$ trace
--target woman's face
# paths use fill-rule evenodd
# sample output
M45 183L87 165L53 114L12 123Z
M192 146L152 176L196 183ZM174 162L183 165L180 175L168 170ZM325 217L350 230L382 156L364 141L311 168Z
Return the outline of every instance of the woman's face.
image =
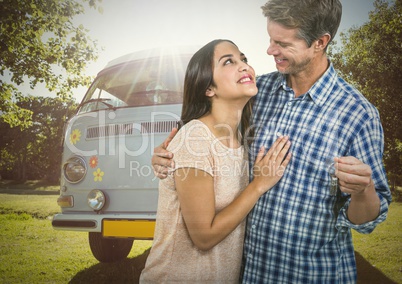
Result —
M215 46L213 65L213 76L214 86L211 86L212 93L219 98L235 99L238 98L249 98L257 94L258 90L256 86L255 75L254 69L247 63L247 59L244 54L240 52L236 46L229 42L224 41Z

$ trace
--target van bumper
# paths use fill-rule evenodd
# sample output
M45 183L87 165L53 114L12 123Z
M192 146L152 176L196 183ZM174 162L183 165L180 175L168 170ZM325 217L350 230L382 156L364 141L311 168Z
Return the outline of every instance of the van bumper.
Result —
M156 211L155 213L145 214L104 214L100 215L78 214L57 214L53 217L52 224L53 228L57 230L79 231L88 232L101 232L104 237L111 238L120 238L145 239L153 239L156 216Z

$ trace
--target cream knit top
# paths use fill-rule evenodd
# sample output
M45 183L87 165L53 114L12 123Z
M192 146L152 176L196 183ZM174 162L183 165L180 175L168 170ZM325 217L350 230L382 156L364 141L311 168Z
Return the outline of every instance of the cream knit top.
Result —
M230 234L221 242L208 251L201 251L194 246L185 225L181 212L175 185L173 173L165 179L160 181L158 207L155 233L152 247L144 269L140 278L140 283L238 283L241 263L245 228L245 220ZM214 178L215 198L216 211L218 212L231 203L248 184L248 159L243 146L236 149L229 148L222 144L211 132L205 124L198 120L192 120L181 128L169 145L168 150L174 153L175 169L184 168L195 168L200 169Z

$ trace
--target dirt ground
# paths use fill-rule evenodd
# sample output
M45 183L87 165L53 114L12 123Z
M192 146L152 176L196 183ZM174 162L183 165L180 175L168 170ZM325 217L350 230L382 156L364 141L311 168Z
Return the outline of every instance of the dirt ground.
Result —
M395 284L397 283L390 279L385 275L378 269L373 266L357 252L355 252L356 256L357 269L358 279L357 283L360 284Z

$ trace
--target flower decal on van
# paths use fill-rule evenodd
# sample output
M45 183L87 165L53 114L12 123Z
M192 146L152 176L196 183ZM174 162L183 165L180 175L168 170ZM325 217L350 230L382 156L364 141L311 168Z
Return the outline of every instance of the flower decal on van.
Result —
M91 168L95 168L98 164L98 157L96 156L92 156L89 161L89 164Z
M94 181L97 182L97 181L101 182L103 178L104 174L103 170L102 172L100 168L99 168L94 172L93 173L94 177Z
M70 137L70 143L74 145L80 140L81 135L81 131L79 129L75 129L71 132Z

